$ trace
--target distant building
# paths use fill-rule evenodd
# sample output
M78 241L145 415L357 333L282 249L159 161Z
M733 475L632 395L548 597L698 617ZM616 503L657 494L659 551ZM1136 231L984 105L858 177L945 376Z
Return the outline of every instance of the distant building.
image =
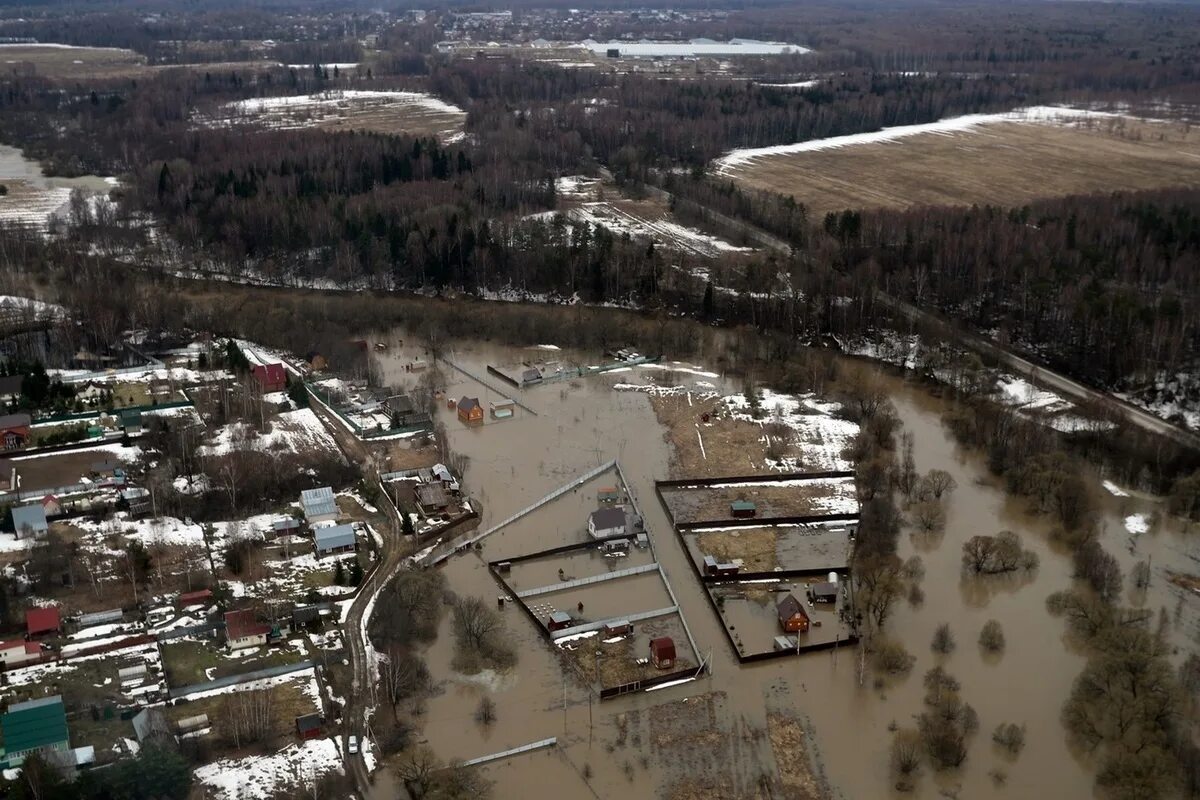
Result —
M300 504L306 520L310 525L319 522L336 521L339 515L334 494L330 486L301 491Z
M6 668L11 668L40 659L42 651L41 645L36 642L29 642L24 639L15 639L0 643L0 664Z
M353 525L348 524L326 527L321 527L314 529L314 545L318 556L322 556L335 553L350 552L354 550L356 545L356 539Z
M0 416L0 450L14 450L24 448L27 444L30 436L31 418L29 414L21 413Z
M285 391L287 384L287 374L282 364L278 363L263 365L256 365L252 371L253 380L262 393L267 393Z
M269 625L258 622L252 609L245 609L237 611L227 612L224 617L226 629L226 643L231 650L265 645L269 633L271 629Z
M676 649L672 638L663 636L650 640L650 644L651 660L654 667L658 669L669 669L674 666L676 658Z
M42 503L14 507L10 510L15 534L18 539L41 536L46 534L48 530L48 524L45 510Z
M626 532L626 515L624 509L611 507L598 509L589 515L587 526L589 534L594 538L601 538L621 535Z
M63 702L60 695L10 705L7 713L0 717L0 729L3 733L6 760L10 768L20 765L29 754L37 752L69 749L69 738Z
M457 402L457 412L459 420L465 423L470 424L481 423L484 418L484 414L482 406L477 398L468 397L464 397Z
M803 633L808 631L810 624L810 620L801 603L792 594L788 594L784 599L777 604L777 614L780 626L787 633Z
M27 636L36 637L52 633L60 633L62 628L59 609L54 606L46 606L42 607L27 608L26 615Z

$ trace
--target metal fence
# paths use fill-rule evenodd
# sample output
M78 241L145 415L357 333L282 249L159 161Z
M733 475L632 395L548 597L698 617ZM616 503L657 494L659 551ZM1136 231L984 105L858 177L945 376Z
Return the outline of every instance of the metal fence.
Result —
M172 699L184 697L202 692L225 688L236 685L289 674L314 668L317 664L309 659L298 663L265 668L251 672L217 679L203 683L174 688L169 690L168 695Z

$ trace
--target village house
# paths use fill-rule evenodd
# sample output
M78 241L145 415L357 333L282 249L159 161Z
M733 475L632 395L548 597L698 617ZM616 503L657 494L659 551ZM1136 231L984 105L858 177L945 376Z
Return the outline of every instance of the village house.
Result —
M337 521L339 513L334 494L331 487L322 487L302 491L300 498L300 504L306 520L310 526L316 523Z
M418 411L411 397L405 394L398 394L387 397L384 401L384 408L397 427L404 427L426 420L426 415Z
M449 506L449 496L443 482L439 481L417 484L414 491L417 501L421 508L426 514L444 511Z
M457 402L457 414L460 421L469 424L483 423L484 415L483 409L478 399L465 396Z
M24 376L20 375L13 375L0 377L0 404L7 405L18 401L22 393L24 380Z
M287 374L282 364L278 363L263 365L256 365L252 371L253 380L261 393L268 393L284 391L287 386Z
M252 609L227 612L224 616L226 631L226 643L230 650L234 650L265 645L271 628L268 624L258 622Z
M163 379L152 379L149 383L149 390L152 397L155 401L159 401L169 399L173 393L172 385L169 380Z
M814 603L823 603L827 604L836 603L839 591L839 584L835 581L824 581L811 584L808 590L809 599Z
M673 638L664 636L656 638L650 640L651 662L656 669L665 670L673 667L676 659L676 650Z
M181 608L189 606L207 604L211 602L213 598L213 593L211 589L203 589L179 594L176 600L176 605Z
M53 633L61 633L62 628L59 609L55 606L32 607L26 610L26 619L27 637L34 638Z
M553 632L570 627L574 622L568 613L560 611L553 611L549 616L547 620L547 629Z
M353 524L344 524L334 526L316 528L313 532L315 549L318 556L323 556L336 553L351 552L356 548L356 539Z
M810 620L801 603L792 594L788 594L784 599L777 604L777 613L780 625L785 633L804 633L809 630Z
M14 639L0 643L0 665L7 669L40 659L42 651L41 645L36 642L29 642L24 639Z
M614 508L610 507L598 509L589 515L587 527L589 533L594 539L623 535L626 531L626 515L623 508Z
M128 436L136 436L141 434L143 429L142 416L140 409L121 409L118 414L118 423L122 431Z
M64 751L70 747L64 704L61 695L48 697L12 704L0 720L0 729L3 733L6 761L9 768L19 766L31 753L55 750Z
M27 444L30 436L31 418L29 414L21 413L0 416L0 450L14 450L24 448Z
M13 507L11 513L14 532L18 539L23 539L31 537L38 537L46 534L48 530L48 523L45 507L40 503L30 505Z
M286 517L272 522L268 535L272 538L285 535L295 535L299 533L300 529L300 521L293 517Z
M105 395L105 389L100 385L92 381L88 381L84 386L76 391L76 398L85 404L90 406L94 406L100 403L103 399Z
M43 511L46 517L55 516L61 514L63 510L61 502L57 496L50 494L42 498L41 503Z
M323 734L323 721L319 713L311 713L296 717L295 721L297 733L301 740L309 740L321 738Z

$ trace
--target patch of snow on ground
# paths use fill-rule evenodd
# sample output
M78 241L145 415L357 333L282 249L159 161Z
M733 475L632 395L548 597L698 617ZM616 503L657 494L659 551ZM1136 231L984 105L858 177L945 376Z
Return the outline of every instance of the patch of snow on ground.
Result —
M290 745L272 755L254 756L238 759L224 759L196 768L194 775L199 782L212 789L216 797L232 800L265 800L279 792L290 788L303 795L305 788L311 788L320 777L331 772L342 772L341 755L334 739L324 738Z
M1130 496L1129 493L1122 489L1110 480L1105 480L1101 483L1105 489L1113 495L1117 497L1126 497Z
M1148 532L1150 526L1148 517L1144 514L1135 514L1125 517L1124 522L1126 529L1133 534L1142 534Z
M214 456L226 455L236 449L252 449L266 451L283 451L299 453L315 449L338 452L336 443L323 424L311 409L305 408L281 413L271 420L271 431L255 436L251 427L243 423L235 423L221 427L218 431L213 444L198 448L201 455Z
M758 159L770 156L810 152L883 142L890 142L922 134L950 135L972 131L978 127L991 124L1016 122L1057 124L1100 119L1111 119L1121 116L1111 113L1053 106L1035 106L1002 113L964 115L921 124L890 127L882 130L766 147L733 150L715 161L714 166L718 174L727 174Z
M720 238L665 219L648 219L605 202L588 202L567 211L565 216L578 223L607 228L616 236L627 235L633 238L649 239L661 244L699 257L714 258L723 253L753 252L753 248L737 246Z
M840 404L820 401L811 395L798 397L776 393L763 389L760 401L761 416L756 420L750 412L746 397L742 393L723 398L733 417L761 425L775 421L780 422L795 431L796 441L802 455L797 459L785 459L773 465L777 469L788 471L819 470L851 470L854 466L843 456L843 452L859 433L858 423L833 416L840 408Z

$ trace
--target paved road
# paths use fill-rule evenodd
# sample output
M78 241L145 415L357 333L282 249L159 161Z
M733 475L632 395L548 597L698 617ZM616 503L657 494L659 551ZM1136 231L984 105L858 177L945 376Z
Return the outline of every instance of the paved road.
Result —
M366 612L387 583L402 566L406 548L402 538L400 518L395 506L385 498L378 504L392 523L381 534L383 544L376 564L364 581L348 612L343 630L353 674L352 685L343 714L343 747L347 772L354 780L360 796L366 796L371 784L370 775L361 753L362 743L367 734L367 712L373 701L375 688L367 655L366 628ZM374 475L374 463L366 446L318 402L313 401L310 407L327 428L347 458L364 466L366 474ZM360 753L349 754L348 739L351 735L359 737Z
M944 328L960 343L980 354L987 356L1024 378L1074 401L1104 405L1121 413L1127 422L1146 431L1166 437L1186 447L1200 450L1200 435L1182 428L1107 393L1087 386L1005 349L997 343L984 337L963 331L961 327L935 313L876 290L877 301L910 320ZM787 242L740 219L736 219L704 207L705 211L720 223L741 231L749 238L770 249L789 255L792 249ZM669 201L672 194L651 185L649 192ZM702 207L691 201L679 200L697 207Z

